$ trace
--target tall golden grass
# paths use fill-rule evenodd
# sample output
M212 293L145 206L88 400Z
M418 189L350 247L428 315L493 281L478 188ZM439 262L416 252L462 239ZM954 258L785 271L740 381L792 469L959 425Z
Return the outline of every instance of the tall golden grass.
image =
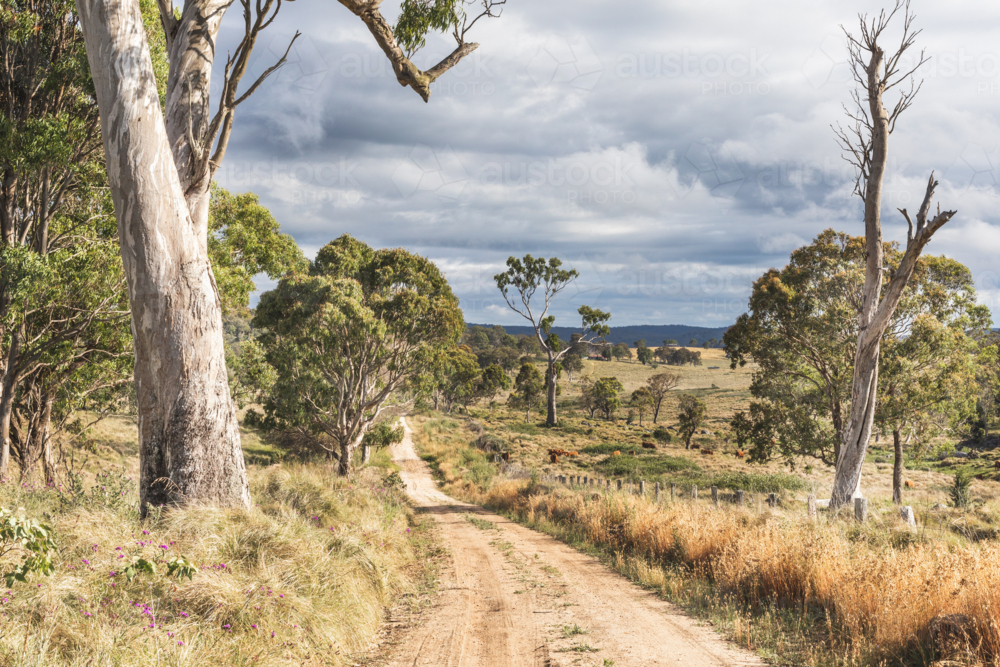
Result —
M118 507L84 502L60 509L56 491L27 489L8 484L0 488L0 502L7 506L27 506L29 512L45 512L58 542L55 574L16 584L0 596L0 665L142 666L151 665L348 665L375 640L385 608L413 589L407 570L415 564L412 512L397 489L385 488L379 471L370 469L349 480L337 477L332 466L312 464L251 468L251 489L256 505L251 511L202 507L168 510L141 523L134 514L134 498ZM182 553L201 568L192 580L165 577L165 560ZM122 566L135 555L158 562L158 572L126 581Z
M848 521L822 519L817 523L775 511L758 511L686 501L658 503L629 494L601 493L596 501L590 494L522 481L499 481L470 498L531 524L561 527L566 535L612 550L620 560L632 560L630 567L660 569L660 575L646 573L645 582L666 586L674 577L662 575L665 569L710 582L717 593L755 609L797 609L817 620L815 625L828 625L829 643L850 646L849 653L862 664L930 664L935 660L957 660L959 664L1000 665L1000 546L995 543L957 545L921 539L893 526L861 527ZM942 651L930 635L933 619L948 616L968 633Z

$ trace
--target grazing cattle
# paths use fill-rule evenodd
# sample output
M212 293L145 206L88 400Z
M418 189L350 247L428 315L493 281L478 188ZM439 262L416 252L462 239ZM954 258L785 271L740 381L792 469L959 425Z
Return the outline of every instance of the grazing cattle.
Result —
M621 454L621 452L617 450L615 451L614 451L612 455L615 456L620 456Z
M738 458L745 458L746 454L747 453L743 450L737 450L735 456Z
M630 455L634 457L637 456L637 452L635 450L631 450L629 453Z
M1000 459L999 459L995 462L994 467L995 469L1000 470Z
M555 464L559 463L559 456L553 453L551 454L550 455L550 462Z
M715 451L707 449L702 449L701 452L704 455L713 455Z
M510 456L509 452L503 452L501 455L502 460L506 462L510 462Z
M912 480L907 480L903 483L905 487L910 489L915 488L915 484Z
M645 449L650 449L654 450L658 448L656 446L654 443L650 442L643 442L641 446Z
M562 449L549 449L548 452L549 456L567 456L571 457L574 456L578 456L578 452L574 451L569 451Z

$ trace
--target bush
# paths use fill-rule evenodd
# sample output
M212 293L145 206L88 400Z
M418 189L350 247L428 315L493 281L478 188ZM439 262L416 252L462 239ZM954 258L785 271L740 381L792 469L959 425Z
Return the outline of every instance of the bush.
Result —
M963 509L970 505L970 490L972 477L968 473L958 472L955 476L952 484L948 491L952 502L955 507Z
M652 433L652 437L659 442L664 443L668 443L672 441L672 435L669 430L662 426L657 426Z
M475 447L485 452L501 452L509 449L509 443L497 436L487 433L483 433L475 442Z

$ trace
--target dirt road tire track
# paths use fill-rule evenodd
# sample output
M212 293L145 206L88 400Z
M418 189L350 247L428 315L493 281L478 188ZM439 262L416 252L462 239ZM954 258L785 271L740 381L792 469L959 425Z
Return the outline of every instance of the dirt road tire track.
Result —
M401 466L408 495L438 523L442 540L451 554L451 563L443 574L437 603L426 613L424 621L405 634L389 665L396 667L555 667L574 665L600 665L611 659L616 667L676 666L695 667L764 666L757 657L722 640L717 634L683 614L679 609L634 585L591 558L546 535L521 526L480 507L459 502L438 491L427 464L416 455L409 426L404 421L405 440L392 448L392 459ZM497 530L485 530L469 521L470 516L496 524ZM566 636L563 628L580 627L586 633Z

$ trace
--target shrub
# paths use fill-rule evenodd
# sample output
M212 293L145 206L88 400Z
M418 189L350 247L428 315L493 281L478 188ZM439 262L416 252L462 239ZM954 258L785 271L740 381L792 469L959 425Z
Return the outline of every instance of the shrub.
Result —
M506 441L499 437L488 433L485 433L478 438L475 442L475 447L485 452L500 452L508 449L509 445Z
M959 472L955 474L952 485L948 488L949 496L953 504L957 508L967 508L970 503L970 490L972 477L967 473Z
M659 426L654 429L652 436L653 438L662 443L668 443L672 441L672 435L669 430L662 426Z

